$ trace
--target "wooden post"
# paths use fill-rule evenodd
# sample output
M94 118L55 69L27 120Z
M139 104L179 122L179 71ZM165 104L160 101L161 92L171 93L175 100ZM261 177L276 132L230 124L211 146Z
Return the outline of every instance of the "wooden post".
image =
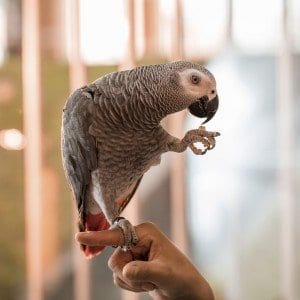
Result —
M22 71L23 93L23 120L24 132L26 139L26 146L24 152L25 174L24 172L25 194L25 230L26 264L26 292L28 300L39 300L43 299L43 293L42 288L43 280L41 262L41 207L42 167L41 134L41 74L40 51L39 11L39 0L23 0L22 4L23 8L22 29Z
M21 53L22 33L22 23L21 25L22 19L21 15L22 13L22 5L21 1L15 0L8 1L0 1L2 7L6 8L6 18L1 17L1 22L6 22L5 26L3 27L4 31L6 28L6 34L7 52L11 55L18 55Z
M65 32L64 27L65 23L63 17L64 9L63 11L64 1L56 0L40 0L40 4L41 8L40 11L41 15L40 22L42 32L41 37L41 47L42 55L48 58L57 59L61 60L65 58L65 53L64 49L66 45L64 35Z
M278 185L280 198L281 226L280 240L281 244L281 297L285 300L296 300L295 289L295 199L295 194L294 185L295 181L294 166L294 146L295 136L293 124L294 107L293 106L293 82L292 69L293 67L290 36L288 24L288 9L289 0L284 0L283 17L282 49L278 61L278 100L277 104L278 118L278 142L279 164Z
M184 253L188 254L188 245L186 217L185 202L185 183L184 168L185 164L184 155L182 154L171 153L172 157L171 161L170 182L171 224L171 235L174 242ZM176 0L175 5L174 29L175 28L173 40L173 46L174 52L172 60L180 60L184 58L184 45L183 41L184 33L182 7L182 0ZM182 138L184 133L183 130L184 128L185 112L180 112L170 117L170 131L177 137Z
M145 52L146 56L151 58L159 56L158 55L158 1L156 0L144 0L144 24L145 32Z
M135 35L136 31L135 18L135 0L127 0L126 3L126 12L128 23L129 31L127 43L126 48L126 55L123 62L119 65L118 70L120 71L130 69L135 67L137 58L136 57L136 42Z
M73 91L87 83L87 71L82 61L80 51L80 34L79 11L79 0L68 0L68 7L70 14L70 21L69 26L71 38L69 65L70 90ZM79 246L74 239L73 246L74 272L74 299L79 300L90 300L90 262L84 258ZM77 223L78 217L77 209L74 203L73 209L74 213L74 233L78 231Z
M174 31L173 38L172 43L173 41L173 48L172 46L173 52L174 50L172 60L180 60L184 59L184 38L183 9L182 0L176 0L175 4L174 25Z
M227 0L227 12L226 29L226 42L228 47L234 46L233 45L233 0Z
M228 289L227 293L229 298L232 300L238 300L242 298L241 271L241 226L240 222L239 217L240 208L238 199L234 196L228 207L228 215L229 223L228 227L229 235L228 233L229 252L230 254L228 259L229 261L229 268L227 276L227 281ZM233 29L233 0L227 0L227 7L226 14L227 12L226 29L226 37L225 44L227 55L233 55L231 54L234 50Z

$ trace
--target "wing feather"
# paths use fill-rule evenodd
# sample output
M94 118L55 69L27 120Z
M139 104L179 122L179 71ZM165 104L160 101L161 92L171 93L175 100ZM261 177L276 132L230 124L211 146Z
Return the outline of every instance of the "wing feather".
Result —
M97 168L98 154L96 146L96 142L93 136L89 134L89 129L92 119L90 106L96 105L92 102L93 91L87 87L83 87L83 88L76 90L68 99L63 111L62 134L62 155L64 168L76 202L79 213L81 223L80 226L85 223L85 207L86 203L85 199L88 186L91 180L91 172Z

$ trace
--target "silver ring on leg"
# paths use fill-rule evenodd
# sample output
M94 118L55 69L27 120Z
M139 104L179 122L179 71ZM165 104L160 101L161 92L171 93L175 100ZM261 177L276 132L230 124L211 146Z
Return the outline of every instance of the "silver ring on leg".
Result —
M135 246L136 246L138 242L138 238L135 231L134 226L126 219L122 217L118 217L114 222L112 228L117 227L118 227L122 230L124 238L124 245L120 247L123 251L127 251L131 249Z

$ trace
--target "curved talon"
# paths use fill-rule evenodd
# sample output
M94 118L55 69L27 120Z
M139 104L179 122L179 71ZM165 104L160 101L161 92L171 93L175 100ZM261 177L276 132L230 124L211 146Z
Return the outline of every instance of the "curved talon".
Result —
M199 126L198 129L198 131L201 136L209 138L210 137L217 137L221 135L219 132L207 131L205 127L203 126Z
M206 153L208 149L206 149L208 148L204 149L204 151L201 151L203 152L199 155L203 155L206 154Z
M215 140L214 138L208 138L209 144L208 150L212 150L215 146L216 145Z

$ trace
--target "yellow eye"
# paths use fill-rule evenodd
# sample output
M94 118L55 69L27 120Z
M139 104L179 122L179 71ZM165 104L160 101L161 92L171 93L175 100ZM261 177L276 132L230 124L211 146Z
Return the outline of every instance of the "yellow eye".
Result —
M200 77L197 75L192 75L191 78L191 82L194 84L198 84L200 81Z

